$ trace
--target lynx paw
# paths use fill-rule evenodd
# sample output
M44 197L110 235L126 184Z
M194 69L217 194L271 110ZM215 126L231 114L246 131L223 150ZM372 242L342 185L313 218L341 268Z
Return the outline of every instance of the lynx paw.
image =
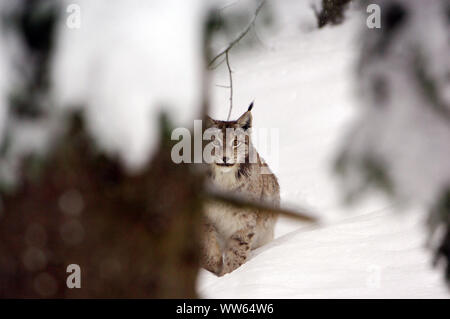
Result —
M202 258L201 263L202 267L209 271L214 273L215 274L220 276L221 273L223 268L223 264L222 257L220 256L210 256L204 255Z

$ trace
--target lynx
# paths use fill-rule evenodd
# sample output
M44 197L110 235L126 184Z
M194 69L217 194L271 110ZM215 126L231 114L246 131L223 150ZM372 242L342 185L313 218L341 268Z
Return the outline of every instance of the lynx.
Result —
M209 166L209 175L211 184L220 190L238 194L254 201L264 201L274 206L279 206L280 200L279 184L276 177L270 170L253 146L251 136L253 102L246 112L235 121L220 121L208 118L206 126L216 132L213 142L215 149L212 153L212 160ZM220 276L233 271L247 261L250 251L267 243L273 239L275 222L277 218L276 214L256 210L240 209L227 204L216 202L209 202L206 206L203 227L203 243L202 266L208 270Z

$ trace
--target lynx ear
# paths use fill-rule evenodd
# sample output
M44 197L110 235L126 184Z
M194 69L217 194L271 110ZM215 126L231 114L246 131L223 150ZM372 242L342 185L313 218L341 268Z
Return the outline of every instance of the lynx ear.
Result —
M206 115L206 128L210 128L210 127L214 126L215 122L210 116Z
M253 104L252 104L248 111L243 114L242 116L237 119L237 123L242 129L247 130L252 127L252 119L251 108Z

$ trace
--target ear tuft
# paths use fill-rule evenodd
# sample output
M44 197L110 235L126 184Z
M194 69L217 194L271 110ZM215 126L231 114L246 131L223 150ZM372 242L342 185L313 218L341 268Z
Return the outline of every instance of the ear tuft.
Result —
M254 101L252 101L248 108L248 111L251 111L254 105Z
M246 111L237 121L238 125L245 131L252 127L252 115L250 111Z

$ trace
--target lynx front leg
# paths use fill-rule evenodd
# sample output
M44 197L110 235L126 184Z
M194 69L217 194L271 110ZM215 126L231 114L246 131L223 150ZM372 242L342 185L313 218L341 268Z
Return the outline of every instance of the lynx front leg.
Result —
M201 266L206 269L216 274L220 274L222 267L223 262L222 255L218 241L217 237L217 233L215 227L209 223L205 223L203 226L203 235L202 250Z
M222 269L221 276L225 274L233 271L247 261L248 255L251 249L253 239L255 234L254 231L254 227L251 228L237 231L229 238L226 249L224 259L224 264Z

